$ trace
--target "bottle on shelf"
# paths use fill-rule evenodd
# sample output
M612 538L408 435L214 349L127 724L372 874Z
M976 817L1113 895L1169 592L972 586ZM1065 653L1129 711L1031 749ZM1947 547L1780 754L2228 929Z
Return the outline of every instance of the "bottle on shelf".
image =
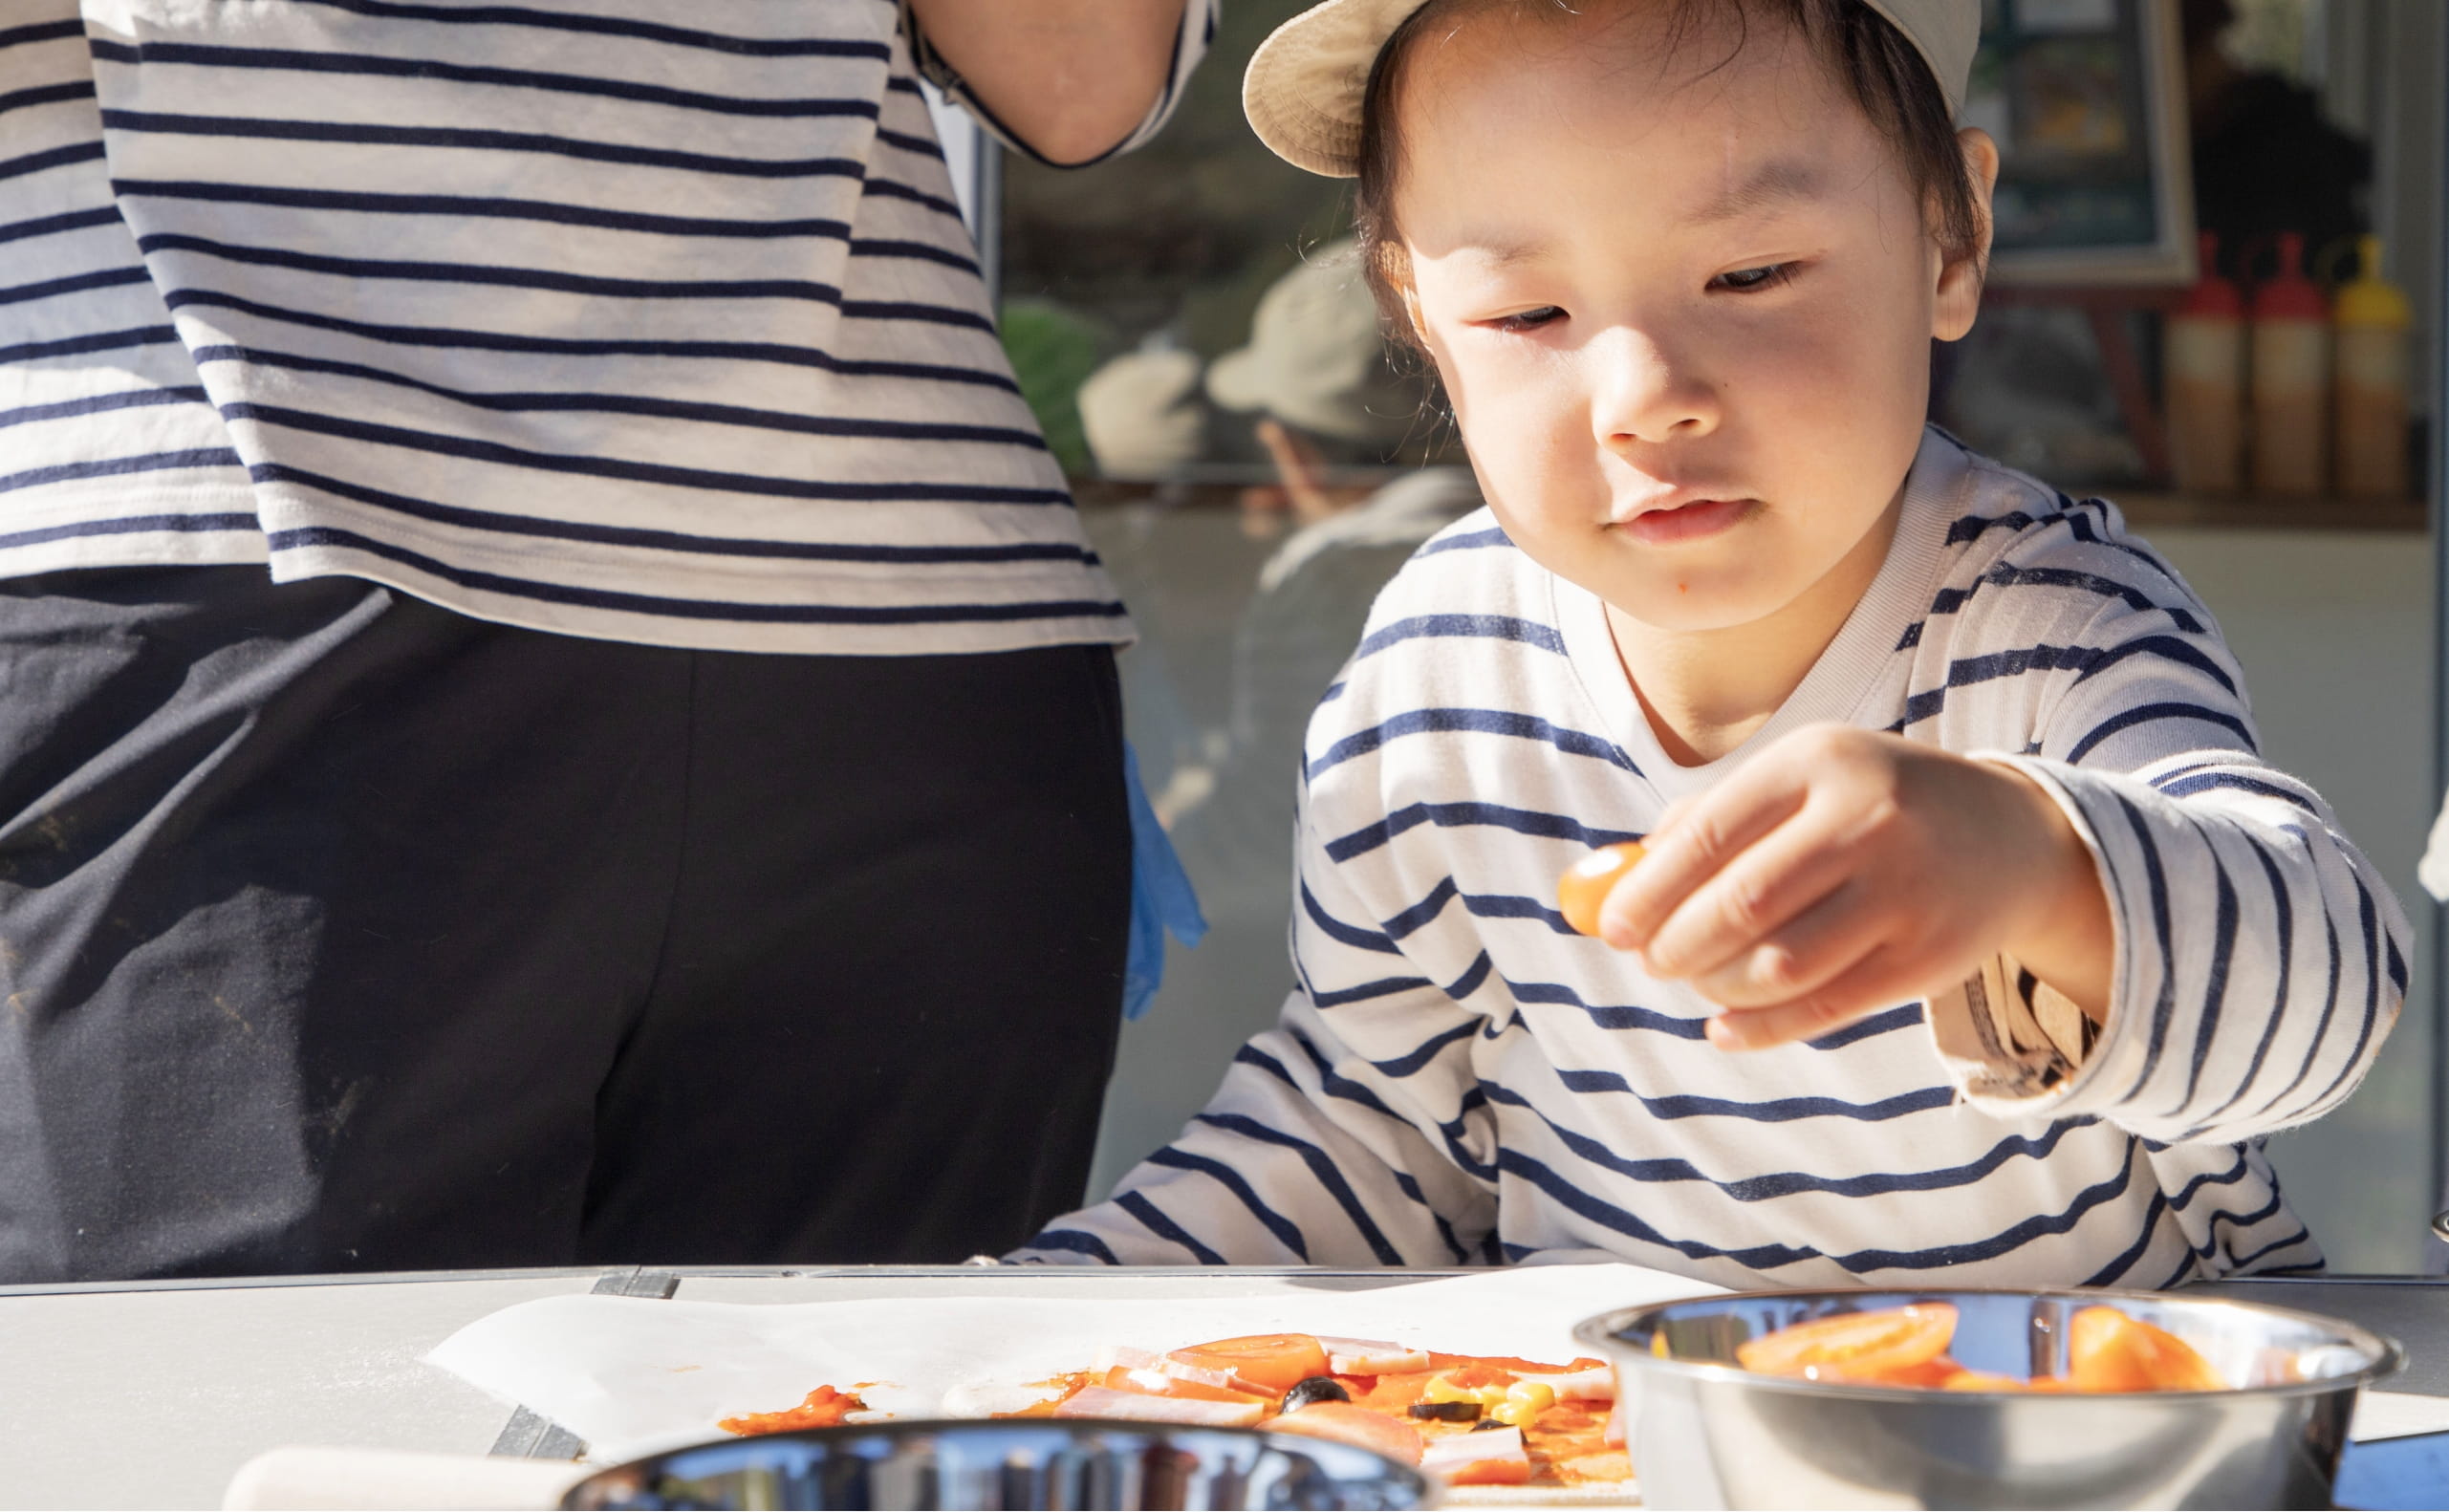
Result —
M2207 230L2199 237L2200 276L2180 307L2167 318L2163 346L2169 450L2175 485L2186 492L2239 492L2243 483L2245 354L2244 302L2238 285L2218 271L2218 237Z
M2328 481L2328 452L2330 311L2320 290L2303 271L2304 237L2291 232L2277 236L2279 273L2256 287L2250 305L2251 483L2256 492L2286 496L2320 495Z
M2336 485L2342 495L2405 500L2410 493L2408 424L2409 347L2413 315L2406 293L2381 277L2381 244L2377 235L2359 238L2360 276L2341 288L2334 311L2334 449Z

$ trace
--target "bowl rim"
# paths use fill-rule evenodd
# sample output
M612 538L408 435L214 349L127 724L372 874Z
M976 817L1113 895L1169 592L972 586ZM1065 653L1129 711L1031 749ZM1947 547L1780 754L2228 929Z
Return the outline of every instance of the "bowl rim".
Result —
M2182 1403L2251 1397L2281 1397L2357 1391L2402 1370L2407 1352L2396 1339L2325 1314L2222 1297L2185 1298L2180 1293L2125 1288L1975 1286L1908 1287L1904 1286L1774 1288L1701 1294L1618 1308L1584 1319L1571 1330L1577 1342L1599 1350L1620 1370L1633 1366L1673 1377L1793 1393L1860 1400L1996 1406L2000 1402L2036 1403L2153 1400ZM2107 1304L2122 1300L2251 1314L2317 1326L2369 1355L2367 1362L2354 1372L2316 1379L2215 1390L2063 1393L1999 1391L1942 1391L1931 1388L1810 1380L1753 1372L1733 1364L1659 1357L1625 1347L1615 1335L1641 1319L1693 1305L1769 1300L1838 1299L1850 1296L1893 1297L1900 1307L1913 1302L1943 1303L1959 1297L2004 1297Z

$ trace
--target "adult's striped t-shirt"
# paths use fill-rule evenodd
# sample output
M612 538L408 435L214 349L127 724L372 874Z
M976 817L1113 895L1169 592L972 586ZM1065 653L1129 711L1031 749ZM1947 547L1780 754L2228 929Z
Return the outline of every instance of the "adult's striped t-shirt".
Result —
M1430 1265L1608 1255L1724 1285L2173 1285L2195 1277L2318 1268L2322 1252L2283 1199L2261 1137L2337 1106L2373 1062L2406 990L2407 924L2392 895L2312 790L2258 759L2241 674L2197 595L2100 501L2073 502L1930 433L1908 481L1893 544L1873 587L1788 702L1745 745L1706 767L1679 767L1663 753L1617 660L1602 603L1527 558L1484 511L1433 538L1382 594L1354 658L1314 716L1307 741L1290 996L1278 1026L1244 1048L1207 1109L1096 1207L1056 1220L1020 1255L1069 1263ZM1760 748L1826 721L2011 761L2055 796L2097 858L2118 937L2110 1019L2064 1075L2025 1079L1941 1055L1935 1029L1963 999L1898 1004L1812 1043L1733 1056L1702 1039L1710 1004L1569 927L1554 910L1554 878L1589 846L1645 834L1669 802L1708 788Z
M267 563L277 580L343 573L384 581L468 615L556 632L667 645L798 653L937 654L1127 640L1130 628L1008 365L921 87L911 21L896 0L458 3L311 0L21 0L0 17L0 575L146 564ZM1157 129L1212 32L1215 0L1187 0L1171 77L1128 147Z

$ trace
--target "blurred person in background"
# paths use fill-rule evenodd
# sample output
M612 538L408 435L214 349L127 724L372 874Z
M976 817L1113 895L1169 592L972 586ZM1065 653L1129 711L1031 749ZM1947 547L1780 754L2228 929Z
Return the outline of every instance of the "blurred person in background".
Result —
M1232 637L1231 702L1221 753L1198 781L1176 780L1171 839L1196 887L1210 931L1200 950L1174 958L1162 1000L1175 1019L1163 1055L1215 1067L1273 1016L1268 994L1252 988L1253 974L1290 975L1283 936L1292 867L1294 802L1305 730L1311 711L1355 646L1376 593L1425 540L1483 502L1468 467L1435 465L1396 472L1387 460L1437 422L1424 381L1395 364L1349 240L1313 250L1260 299L1246 343L1207 366L1203 389L1218 410L1246 417L1273 465L1274 481L1243 490L1244 528L1277 540ZM1116 359L1081 390L1082 414L1101 468L1150 475L1198 460L1201 441L1228 421L1198 408L1182 354L1135 354ZM1109 1120L1128 1122L1142 1114L1134 1088L1162 1085L1163 1077L1135 1073L1129 1041L1109 1099ZM1179 1110L1146 1110L1149 1138L1161 1141L1180 1123Z
M1081 1196L1124 985L1134 841L1113 653L1132 633L1013 378L920 81L927 76L1017 151L1079 165L1144 142L1166 118L1215 27L1215 0L710 0L655 11L554 0L521 8L18 0L0 26L0 1281L608 1263L942 1262L1008 1246Z
M2268 256L2270 239L2282 231L2300 232L2311 253L2319 257L2368 228L2364 201L2373 168L2370 146L2330 122L2314 92L2273 71L2251 69L2240 64L2221 43L2238 17L2232 0L2183 0L2181 11L2197 223L2202 229L2217 232L2228 273L2250 274L2248 259Z

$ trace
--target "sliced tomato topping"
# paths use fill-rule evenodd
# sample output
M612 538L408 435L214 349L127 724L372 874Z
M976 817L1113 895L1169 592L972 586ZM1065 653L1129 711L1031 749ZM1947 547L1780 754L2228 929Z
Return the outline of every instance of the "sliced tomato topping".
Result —
M1531 1468L1527 1458L1476 1460L1460 1467L1443 1478L1449 1485L1519 1485L1527 1483L1530 1478Z
M2076 1312L2070 1326L2070 1379L2074 1390L2086 1393L2224 1390L2227 1384L2193 1348L2175 1335L2108 1307L2091 1307Z
M1430 1373L1476 1366L1485 1366L1519 1374L1555 1375L1606 1367L1607 1362L1590 1357L1579 1357L1568 1364L1548 1364L1516 1357L1455 1354L1431 1351L1429 1357L1432 1369Z
M1352 1393L1355 1403L1378 1412L1399 1415L1422 1399L1426 1384L1438 1372L1383 1372L1374 1378L1337 1377Z
M1350 1403L1323 1401L1265 1421L1259 1425L1267 1431L1288 1433L1338 1441L1367 1449L1405 1464L1419 1465L1423 1450L1422 1436L1409 1423Z
M842 1393L829 1385L820 1385L809 1393L798 1406L783 1411L744 1415L721 1419L718 1426L726 1432L742 1436L834 1426L841 1423L849 1413L867 1410L865 1402L855 1393Z
M1839 1314L1795 1325L1737 1346L1738 1362L1747 1370L1807 1378L1881 1383L1941 1356L1952 1340L1958 1310L1950 1305L1933 1303L1875 1311Z
M1308 1335L1285 1334L1227 1339L1172 1351L1170 1358L1191 1365L1228 1372L1242 1388L1266 1396L1276 1397L1303 1379L1329 1374L1326 1351L1316 1338Z

